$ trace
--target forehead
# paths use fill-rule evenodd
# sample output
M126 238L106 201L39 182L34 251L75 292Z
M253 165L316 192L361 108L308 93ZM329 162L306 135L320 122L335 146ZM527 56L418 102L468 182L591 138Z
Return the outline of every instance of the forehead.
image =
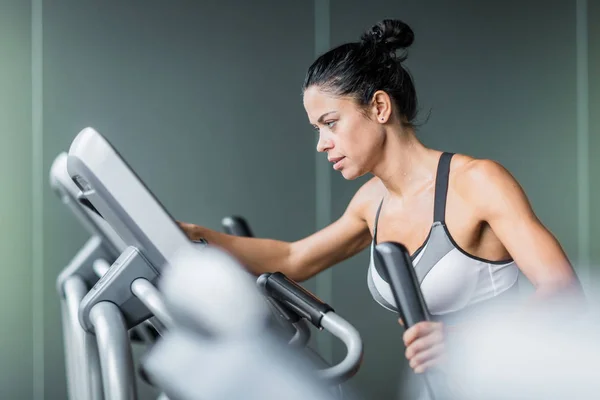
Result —
M355 101L349 97L339 97L319 90L316 86L309 87L304 93L303 98L304 106L311 122L316 122L321 115L333 111L341 112L356 109Z

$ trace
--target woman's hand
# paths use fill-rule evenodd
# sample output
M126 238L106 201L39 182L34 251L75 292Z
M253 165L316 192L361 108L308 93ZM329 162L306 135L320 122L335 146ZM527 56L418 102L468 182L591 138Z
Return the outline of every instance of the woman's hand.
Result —
M422 373L432 367L440 367L445 361L446 352L445 349L445 332L443 323L439 322L425 321L415 324L404 332L403 338L406 348L405 354L409 362L410 367L417 373ZM403 321L399 319L399 323L404 326Z
M176 222L182 230L183 230L190 240L195 241L202 239L203 239L199 226L193 224L180 221L176 221Z

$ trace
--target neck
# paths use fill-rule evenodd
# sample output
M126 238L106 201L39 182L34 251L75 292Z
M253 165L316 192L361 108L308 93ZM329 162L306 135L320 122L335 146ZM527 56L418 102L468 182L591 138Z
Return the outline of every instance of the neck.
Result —
M416 137L412 128L404 128L400 130L388 132L380 160L372 169L372 173L379 178L387 189L393 196L401 198L407 194L435 181L439 152L425 147Z

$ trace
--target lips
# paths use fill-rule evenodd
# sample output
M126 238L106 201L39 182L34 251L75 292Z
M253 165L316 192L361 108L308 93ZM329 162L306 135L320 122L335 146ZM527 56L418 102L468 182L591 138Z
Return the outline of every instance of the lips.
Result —
M333 158L329 158L329 161L333 163L333 169L337 171L341 169L342 167L341 162L342 164L343 159L345 159L345 157L335 157Z

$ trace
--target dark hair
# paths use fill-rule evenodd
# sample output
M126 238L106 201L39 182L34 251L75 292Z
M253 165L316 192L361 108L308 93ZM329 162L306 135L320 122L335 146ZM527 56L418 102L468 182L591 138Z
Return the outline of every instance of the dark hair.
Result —
M341 45L320 56L309 68L303 86L303 91L312 86L317 86L322 90L338 96L352 96L363 106L368 105L376 91L381 90L386 92L393 100L399 116L405 117L408 124L412 126L417 113L417 97L413 81L409 72L402 66L402 62L407 58L407 53L397 54L397 49L406 49L414 42L414 34L411 28L402 21L386 19L376 24L362 35L360 41Z

